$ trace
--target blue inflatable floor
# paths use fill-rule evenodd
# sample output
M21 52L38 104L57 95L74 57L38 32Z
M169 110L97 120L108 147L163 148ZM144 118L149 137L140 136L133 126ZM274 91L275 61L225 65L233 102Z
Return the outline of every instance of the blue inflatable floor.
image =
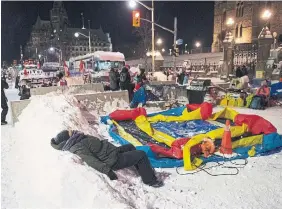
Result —
M154 128L159 131L163 132L175 138L180 138L189 137L189 138L196 135L206 133L213 130L220 128L221 127L212 124L206 121L200 120L192 120L194 121L176 122L162 122L152 123L153 128Z

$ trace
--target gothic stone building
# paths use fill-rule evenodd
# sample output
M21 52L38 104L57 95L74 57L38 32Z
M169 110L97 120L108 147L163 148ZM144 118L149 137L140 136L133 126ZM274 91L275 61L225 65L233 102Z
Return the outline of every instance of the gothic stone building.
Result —
M277 32L278 36L282 37L282 2L276 1L216 1L214 8L214 25L213 38L212 51L215 52L222 51L222 41L225 36L227 28L226 22L229 18L233 18L234 22L231 29L236 45L251 45L253 48L257 43L257 39L259 34L263 27L267 22L261 18L262 14L265 9L269 9L271 11L272 15L268 23L271 32Z
M89 53L89 39L80 35L78 38L74 36L74 33L79 32L88 36L89 32L89 29L71 28L67 26L69 26L67 13L62 3L63 2L55 1L52 9L50 12L50 21L43 20L42 21L38 15L36 22L33 26L29 41L26 45L24 54L25 58L29 58L38 59L38 55L46 56L50 47L58 48L54 51L56 51L59 57L61 53L58 49L61 49L62 55L62 60L67 60L71 57L82 55ZM91 52L98 51L112 51L111 39L108 33L104 33L100 27L99 29L90 29L91 43Z

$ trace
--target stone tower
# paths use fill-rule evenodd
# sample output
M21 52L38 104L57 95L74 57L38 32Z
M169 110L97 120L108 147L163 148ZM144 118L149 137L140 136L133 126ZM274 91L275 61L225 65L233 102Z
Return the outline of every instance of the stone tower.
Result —
M55 37L60 37L61 34L66 30L68 23L68 18L67 13L64 7L63 8L63 3L60 1L54 1L53 7L51 11L50 12L50 19L53 30Z
M265 21L261 17L262 13L265 9L269 9L272 14L268 26L271 32L277 32L278 36L282 33L282 2L276 1L216 1L214 7L214 25L213 38L212 51L215 52L222 51L223 47L223 42L227 29L226 22L228 18L233 18L234 23L231 29L232 33L234 37L235 44L247 44L256 43L258 39L259 34L265 25Z

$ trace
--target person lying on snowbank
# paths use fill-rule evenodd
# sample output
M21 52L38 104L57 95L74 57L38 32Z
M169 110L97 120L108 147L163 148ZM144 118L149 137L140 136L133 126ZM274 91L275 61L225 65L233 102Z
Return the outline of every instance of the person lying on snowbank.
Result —
M114 171L126 168L133 166L136 168L144 183L150 186L155 187L159 187L163 186L163 181L158 180L147 156L144 151L136 150L134 146L130 144L125 145L117 147L105 140L101 140L93 136L87 135L81 132L77 131L71 131L65 130L61 132L55 137L51 139L51 146L57 150L68 151L78 156L91 167L102 173L107 175L111 180L117 180L118 178Z

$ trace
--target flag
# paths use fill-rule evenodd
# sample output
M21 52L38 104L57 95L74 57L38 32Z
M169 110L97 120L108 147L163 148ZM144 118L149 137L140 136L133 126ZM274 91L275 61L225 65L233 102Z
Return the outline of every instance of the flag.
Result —
M66 63L66 61L64 61L64 68L65 76L68 77L70 75L68 67Z
M84 68L84 63L81 59L80 64L80 72L83 73L84 73L85 67Z

